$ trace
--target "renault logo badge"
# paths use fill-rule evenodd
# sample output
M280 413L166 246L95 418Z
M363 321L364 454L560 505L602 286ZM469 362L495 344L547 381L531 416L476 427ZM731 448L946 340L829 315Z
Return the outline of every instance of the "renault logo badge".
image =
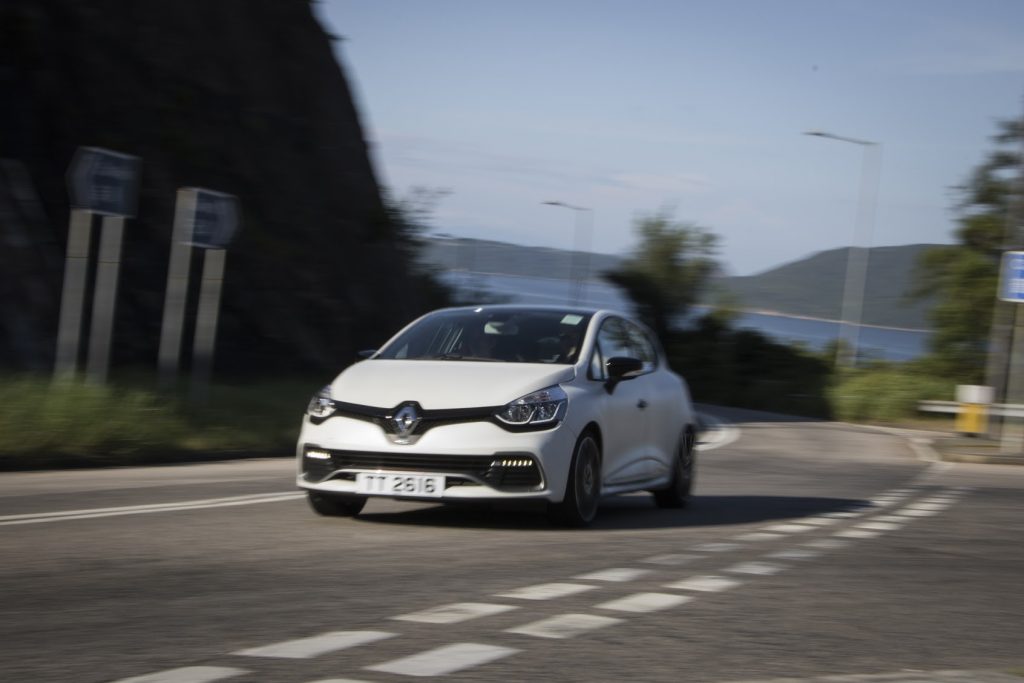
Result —
M390 419L395 431L397 437L396 442L401 443L408 443L408 439L418 425L421 419L415 404L408 403L400 407Z

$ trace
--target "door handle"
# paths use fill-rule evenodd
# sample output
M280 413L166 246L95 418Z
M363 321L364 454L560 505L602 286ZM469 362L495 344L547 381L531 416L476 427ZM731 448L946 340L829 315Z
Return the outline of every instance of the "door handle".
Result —
M648 402L644 399L640 399L637 404L637 407L642 410L646 408L648 406Z

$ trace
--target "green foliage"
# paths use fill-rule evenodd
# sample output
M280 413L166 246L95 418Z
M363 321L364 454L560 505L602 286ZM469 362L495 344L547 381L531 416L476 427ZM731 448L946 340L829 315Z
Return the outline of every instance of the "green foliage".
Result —
M194 407L181 395L163 396L144 384L129 381L103 387L79 382L52 383L47 376L4 377L0 384L0 469L31 469L58 466L102 466L232 457L243 455L290 455L293 450L303 409L316 382L278 381L242 386L213 386L206 404Z
M880 364L869 368L849 371L842 375L828 393L836 418L846 421L867 422L896 422L916 417L918 403L923 400L953 400L956 382L947 377L929 374L927 365L903 364Z
M965 185L959 188L957 248L933 249L923 254L918 264L916 295L936 294L939 302L931 309L930 318L935 331L931 341L931 354L936 368L944 375L969 383L982 383L997 284L1000 258L1007 241L1014 243L1022 237L1007 234L1007 213L1020 182L1020 154L1016 150L1004 148L1024 140L1024 125L1018 122L1003 122L993 139L997 147L981 165L974 169Z
M671 367L685 377L695 401L789 414L827 418L831 413L826 394L831 376L831 362L802 349L773 342L756 331L731 329L721 319L709 314L699 319L693 328L675 334L666 349Z
M675 221L665 210L637 219L633 227L640 241L632 255L616 269L605 274L605 278L622 289L634 303L640 316L661 338L666 338L694 304L699 300L708 281L717 268L714 256L717 240L717 236L694 224Z

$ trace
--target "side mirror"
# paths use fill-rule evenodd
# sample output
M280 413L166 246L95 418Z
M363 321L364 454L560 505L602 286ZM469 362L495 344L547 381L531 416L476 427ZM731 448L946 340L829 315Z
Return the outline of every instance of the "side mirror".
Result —
M362 350L357 353L357 357L361 359L370 359L373 355L377 353L377 349L370 349L368 350Z
M605 363L608 379L605 384L606 391L611 394L619 382L631 379L643 369L643 363L638 359L627 357L611 357Z

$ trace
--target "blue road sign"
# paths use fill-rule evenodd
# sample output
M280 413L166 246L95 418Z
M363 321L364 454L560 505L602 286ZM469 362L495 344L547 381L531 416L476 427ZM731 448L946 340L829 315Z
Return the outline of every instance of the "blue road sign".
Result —
M114 216L135 217L136 211L141 161L138 157L93 147L81 147L76 150L69 169L67 178L72 207L88 210L98 214Z
M1010 251L1003 254L999 292L999 298L1005 301L1024 303L1024 251Z
M213 249L222 249L228 246L238 227L238 218L237 199L232 195L199 188L193 188L196 197L189 243L202 248Z

